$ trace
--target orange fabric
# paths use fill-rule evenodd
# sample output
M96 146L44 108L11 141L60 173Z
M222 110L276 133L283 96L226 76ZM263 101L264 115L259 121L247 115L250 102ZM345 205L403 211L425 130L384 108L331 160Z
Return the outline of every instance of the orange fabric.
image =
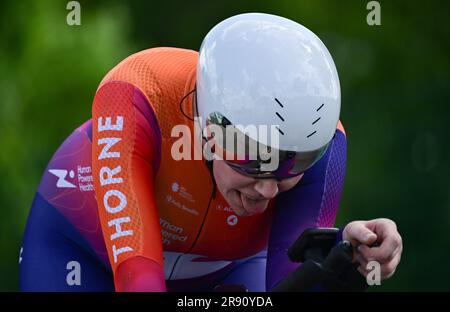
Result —
M132 102L135 89L132 85L122 82L108 83L98 90L94 100L93 111L93 177L103 234L113 271L124 258L136 255L145 254L162 265L162 248L155 247L149 252L144 249L144 240L148 239L158 241L162 239L158 227L157 209L152 192L153 188L152 169L151 163L154 156L150 143L143 144L136 138L145 134L145 129L136 126L136 113ZM109 117L110 122L116 129L99 131L106 123ZM103 143L104 139L114 143ZM143 206L150 209L139 209ZM119 127L121 117L123 121Z
M150 104L157 115L163 138L169 138L173 125L181 124L185 124L186 120L183 115L178 113L179 109L173 107L190 91L195 87L195 74L198 54L196 51L174 48L153 48L136 53L125 59L109 72L101 82L100 86L110 81L125 81L141 89L148 98ZM189 116L192 116L192 108L189 101L184 107Z
M143 92L157 116L163 137L167 140L173 125L186 122L181 114L174 114L173 105L180 100L188 88L193 87L194 80L187 77L194 77L197 53L193 51L167 48L159 48L142 51L129 57L118 65L104 78L97 91L92 108L93 120L93 167L94 185L102 229L111 265L114 273L120 263L133 256L144 256L163 266L161 229L154 190L154 164L157 157L154 137L155 133L142 113L133 105L136 92ZM101 131L101 127L105 125L108 117L111 129ZM112 183L102 182L102 174L104 179L109 177ZM120 127L120 117L123 121Z
M126 259L117 267L117 271L114 277L116 291L123 292L141 292L156 291L161 292L166 291L164 272L160 264L146 258L138 256Z
M337 127L338 131L339 129L346 137L346 133L345 130L341 121L339 119Z

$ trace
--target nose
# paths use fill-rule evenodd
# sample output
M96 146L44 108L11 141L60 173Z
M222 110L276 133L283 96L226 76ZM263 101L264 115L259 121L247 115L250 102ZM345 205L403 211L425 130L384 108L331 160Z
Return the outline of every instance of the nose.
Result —
M267 199L271 199L275 197L278 192L278 183L276 179L259 179L255 184L254 189L265 198Z

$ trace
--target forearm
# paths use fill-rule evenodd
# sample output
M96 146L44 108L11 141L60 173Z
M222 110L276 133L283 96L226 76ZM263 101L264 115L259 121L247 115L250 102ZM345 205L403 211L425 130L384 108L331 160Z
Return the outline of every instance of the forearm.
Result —
M154 177L158 169L160 150L159 129L146 98L138 88L124 82L114 82L103 85L97 92L93 106L93 168L95 189L101 226L113 273L117 291L165 291L164 281L161 231L154 191Z
M162 266L153 260L140 256L136 256L123 261L118 267L114 277L115 289L119 292L162 292L166 291L165 279L164 274L164 270Z

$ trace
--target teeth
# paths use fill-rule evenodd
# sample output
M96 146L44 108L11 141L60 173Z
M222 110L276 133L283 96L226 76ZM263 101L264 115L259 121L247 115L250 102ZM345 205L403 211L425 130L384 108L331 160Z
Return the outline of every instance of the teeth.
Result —
M253 201L257 201L258 199L250 197L250 196L244 194L244 197L248 199Z
M246 199L252 202L253 203L257 202L259 200L250 197L246 195L244 195Z

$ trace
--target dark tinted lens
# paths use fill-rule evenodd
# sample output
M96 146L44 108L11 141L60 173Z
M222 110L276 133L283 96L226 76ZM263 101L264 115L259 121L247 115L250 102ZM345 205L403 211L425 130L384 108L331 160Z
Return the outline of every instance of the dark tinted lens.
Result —
M276 170L271 172L267 171L261 171L260 168L263 161L257 160L250 161L243 163L239 163L227 161L227 164L239 172L252 177L268 177L283 178L281 179L292 177L302 173L313 166L316 162L320 160L327 150L329 143L320 149L314 151L301 153L297 152L281 152L279 168ZM294 156L295 160L292 167L288 169L282 169L283 163L291 161Z
M294 167L291 170L292 173L299 173L304 172L308 169L312 167L315 163L321 159L321 158L325 153L329 145L329 143L323 147L322 148L315 151L301 153L297 153Z

